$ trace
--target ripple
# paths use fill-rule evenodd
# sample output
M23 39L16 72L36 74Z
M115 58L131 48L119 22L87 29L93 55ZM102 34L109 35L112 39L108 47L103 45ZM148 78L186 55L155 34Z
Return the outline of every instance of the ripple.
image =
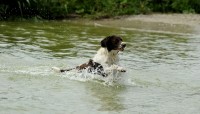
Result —
M3 35L5 34L0 34L0 37L4 38L8 38L10 36Z
M21 31L25 31L27 30L21 27L18 27L14 30Z

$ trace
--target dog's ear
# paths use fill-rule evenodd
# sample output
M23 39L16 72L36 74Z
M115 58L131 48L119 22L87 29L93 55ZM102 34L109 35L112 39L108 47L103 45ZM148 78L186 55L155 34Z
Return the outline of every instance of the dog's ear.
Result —
M107 47L107 43L110 36L109 36L105 38L101 41L101 47Z
M105 47L109 50L107 51L111 51L113 48L113 47L111 39L117 36L113 35L111 36L109 36L105 38L101 41L101 46L103 47Z

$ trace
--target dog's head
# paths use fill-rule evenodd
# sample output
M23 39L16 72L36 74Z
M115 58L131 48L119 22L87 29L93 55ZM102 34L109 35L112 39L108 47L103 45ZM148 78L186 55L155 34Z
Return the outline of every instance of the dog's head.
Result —
M126 46L126 44L122 42L122 38L118 36L112 35L113 36L109 36L105 38L101 41L101 46L105 48L107 48L108 52L113 51L111 50L123 51Z

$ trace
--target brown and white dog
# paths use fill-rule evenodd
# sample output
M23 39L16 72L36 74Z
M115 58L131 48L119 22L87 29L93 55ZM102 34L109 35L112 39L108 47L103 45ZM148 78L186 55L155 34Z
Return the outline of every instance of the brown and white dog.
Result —
M101 48L98 50L96 55L86 63L80 65L75 68L67 69L60 69L56 67L52 67L53 70L60 72L64 72L69 71L73 69L75 69L79 71L82 71L83 69L87 69L89 73L92 73L100 75L104 77L108 76L109 73L113 71L126 72L126 70L122 67L119 64L119 57L118 55L119 51L124 51L124 49L126 46L126 44L122 42L122 38L118 36L113 35L105 38L101 41Z

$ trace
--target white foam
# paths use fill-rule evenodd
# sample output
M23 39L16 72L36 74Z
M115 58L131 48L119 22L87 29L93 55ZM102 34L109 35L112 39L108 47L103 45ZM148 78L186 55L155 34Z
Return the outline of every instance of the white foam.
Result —
M76 71L78 70L73 70L61 73L62 72L54 72L59 70L59 68L55 67L53 67L54 70L50 69L52 68L48 66L36 66L34 67L26 67L8 68L1 68L1 71L4 72L12 72L17 74L21 74L29 76L58 76L62 78L66 78L70 80L74 80L78 81L85 82L91 81L94 82L108 86L112 86L117 84L124 85L129 85L134 83L127 79L127 73L123 73L116 71L118 72L113 73L113 72L106 77L101 76L96 74L88 73L87 69L82 71L83 72Z
M87 70L83 70L82 72L78 72L77 70L73 70L69 71L62 73L59 74L61 77L71 79L69 80L74 80L83 82L90 81L100 83L104 85L111 85L111 86L116 84L116 83L125 85L122 83L127 82L123 80L125 79L124 77L126 76L125 73L118 72L109 74L107 77L104 77L96 74L88 73Z

